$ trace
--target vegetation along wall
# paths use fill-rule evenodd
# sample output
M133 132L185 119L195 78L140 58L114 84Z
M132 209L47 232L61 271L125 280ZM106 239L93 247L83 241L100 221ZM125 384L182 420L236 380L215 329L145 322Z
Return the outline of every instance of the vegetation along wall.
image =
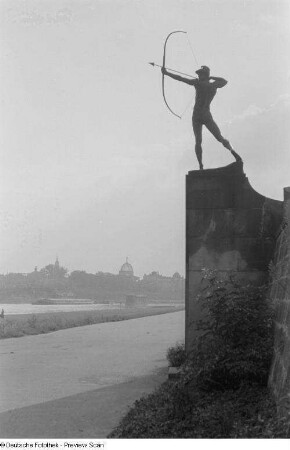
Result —
M269 383L274 393L280 414L285 417L290 421L290 187L284 189L284 221L279 232L276 246L274 263L271 269L272 275L272 281L270 295L276 309L275 332L275 341L274 356L269 381Z

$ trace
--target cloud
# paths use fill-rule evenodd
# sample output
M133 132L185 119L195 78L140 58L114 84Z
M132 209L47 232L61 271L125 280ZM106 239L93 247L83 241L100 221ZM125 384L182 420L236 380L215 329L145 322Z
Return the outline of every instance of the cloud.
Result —
M282 108L287 109L290 105L290 94L282 94L273 102L265 107L260 107L254 104L249 105L246 109L239 114L234 116L234 117L225 123L232 124L236 122L240 122L250 118L264 114L272 111L276 109L280 110Z
M227 122L230 123L232 123L237 121L241 121L250 117L255 116L259 114L261 114L266 111L266 108L261 108L254 104L251 104L241 113L240 114L235 116Z
M67 8L62 8L55 11L47 12L38 11L32 8L28 11L19 11L12 9L7 10L3 17L5 22L20 23L26 25L30 25L37 26L45 24L54 25L62 24L71 22L73 18L73 15L71 10Z
M267 25L271 25L275 24L276 26L278 19L279 21L279 17L275 16L271 14L263 14L259 17L259 21L263 24Z

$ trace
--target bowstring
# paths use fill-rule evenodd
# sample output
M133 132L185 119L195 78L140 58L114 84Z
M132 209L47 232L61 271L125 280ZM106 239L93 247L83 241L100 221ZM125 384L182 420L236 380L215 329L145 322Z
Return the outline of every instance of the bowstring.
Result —
M197 65L198 67L199 65L196 57L192 46L190 41L188 37L188 34L186 33L187 40L193 56L195 61Z
M192 104L194 97L193 95L190 100L187 104L185 108L181 114L180 117L183 118L183 117L189 108L189 106Z
M188 34L186 33L187 40L192 54L197 65L197 66L199 65L196 57L192 46L190 41L188 37ZM189 108L189 107L193 101L194 97L193 95L190 100L187 104L184 110L181 115L181 119L182 118Z

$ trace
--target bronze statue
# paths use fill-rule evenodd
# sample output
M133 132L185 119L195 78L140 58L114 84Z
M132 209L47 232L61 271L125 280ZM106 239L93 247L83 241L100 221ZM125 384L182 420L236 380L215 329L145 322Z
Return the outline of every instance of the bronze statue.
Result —
M196 142L195 146L195 150L200 169L203 170L202 155L202 128L204 124L209 131L210 131L217 140L223 144L223 146L229 150L237 161L242 161L241 157L234 151L229 141L223 137L218 126L213 119L210 110L210 105L218 89L223 87L227 84L226 80L220 77L216 77L210 76L210 69L206 66L201 66L201 68L196 71L198 78L187 78L171 73L164 67L161 68L162 74L174 79L195 87L196 91L196 96L192 119L192 124Z

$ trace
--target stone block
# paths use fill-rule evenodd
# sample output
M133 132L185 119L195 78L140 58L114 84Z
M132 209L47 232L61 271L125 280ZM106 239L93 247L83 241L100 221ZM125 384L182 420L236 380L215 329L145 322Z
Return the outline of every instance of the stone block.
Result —
M242 163L234 163L228 166L216 169L189 172L186 178L186 327L193 323L203 313L196 304L196 296L200 288L200 284L203 274L203 269L210 268L218 271L222 276L226 276L229 272L234 272L240 278L256 284L263 283L268 274L268 265L273 258L276 240L283 218L283 207L282 202L269 199L255 191L251 186L244 172ZM190 331L186 330L186 349L190 348L194 333L192 327Z

